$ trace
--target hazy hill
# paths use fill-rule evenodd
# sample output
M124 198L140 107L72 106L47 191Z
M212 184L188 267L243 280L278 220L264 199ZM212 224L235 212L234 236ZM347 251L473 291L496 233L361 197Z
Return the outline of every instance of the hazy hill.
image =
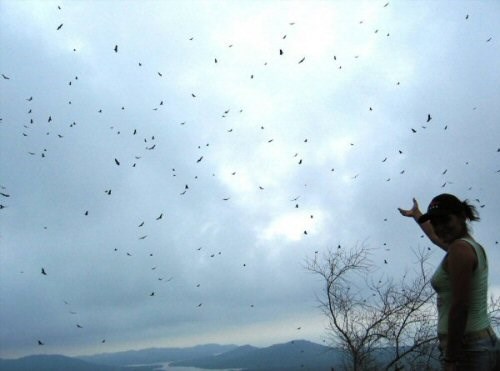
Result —
M84 361L79 359L58 355L33 355L17 359L0 359L0 370L3 371L153 371L155 368L147 366L126 368L115 366L108 366Z
M333 367L337 370L343 369L343 362L345 355L338 349L329 347L303 340L296 340L290 342L259 348L249 345L242 346L210 344L187 348L155 348L133 351L101 354L77 358L73 358L57 355L35 355L13 360L0 360L0 371L151 371L156 370L161 366L128 366L139 364L150 364L172 362L172 366L188 366L207 369L240 369L246 371L330 371ZM386 364L393 356L394 348L381 348L374 351L373 356L380 365ZM415 366L414 360L408 359L402 364ZM439 369L437 362L432 365Z
M138 366L132 367L128 365L172 362L176 366L189 366L210 369L239 369L265 371L292 371L299 370L330 371L331 367L340 365L342 357L340 352L324 346L303 340L297 340L287 343L279 344L264 348L259 348L249 345L242 346L210 344L187 348L155 348L133 351L100 354L76 358L54 355L38 355L25 357L14 360L0 360L0 371L154 371L156 366Z
M153 348L141 350L135 350L113 353L107 353L78 357L79 359L95 363L106 365L122 366L136 364L148 364L164 362L179 361L197 358L213 356L219 354L235 349L237 345L229 345L207 344L193 347L183 348Z
M223 369L236 368L256 370L285 370L289 371L299 369L303 370L330 371L332 367L339 367L342 362L342 355L339 351L317 344L307 341L299 340L282 344L278 344L264 348L256 348L247 345L219 355L188 360L173 363L172 366L188 366L211 369Z

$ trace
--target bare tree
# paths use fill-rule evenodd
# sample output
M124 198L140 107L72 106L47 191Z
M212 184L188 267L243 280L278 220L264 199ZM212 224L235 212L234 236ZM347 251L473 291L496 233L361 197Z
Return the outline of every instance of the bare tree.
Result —
M325 285L322 295L318 298L321 308L329 320L329 331L332 337L332 341L343 349L346 356L346 368L354 371L377 369L395 370L413 368L409 365L417 366L421 370L430 369L437 356L436 347L437 343L436 328L437 315L434 303L434 292L430 284L430 277L427 264L430 252L422 249L414 251L416 259L415 271L404 274L397 284L392 279L382 276L374 279L377 270L370 258L372 250L363 245L348 249L339 248L331 249L321 258L316 254L313 259L306 260L306 269L320 276Z
M488 304L488 310L491 321L491 324L498 334L500 329L500 296L495 297L494 295L490 295L490 300Z

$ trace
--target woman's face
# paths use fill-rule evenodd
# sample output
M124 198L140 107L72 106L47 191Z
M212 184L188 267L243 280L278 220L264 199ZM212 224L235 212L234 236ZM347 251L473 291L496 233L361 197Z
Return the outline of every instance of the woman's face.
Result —
M435 233L439 239L445 243L449 244L455 240L463 237L467 235L467 229L465 221L465 218L454 214L447 214L449 215L436 216L431 218L430 221L433 227Z

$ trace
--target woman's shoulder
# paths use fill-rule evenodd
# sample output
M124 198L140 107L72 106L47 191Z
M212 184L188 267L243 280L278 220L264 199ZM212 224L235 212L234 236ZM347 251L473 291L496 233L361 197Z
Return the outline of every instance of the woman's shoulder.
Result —
M465 261L469 261L477 263L477 254L475 246L474 247L475 242L471 243L468 239L461 238L454 241L448 246L448 260Z
M464 244L468 245L472 247L472 250L476 252L476 255L479 251L483 251L481 252L485 253L483 246L472 237L468 236L469 237L464 237L459 239L453 242L460 241L462 242L458 244L464 245Z

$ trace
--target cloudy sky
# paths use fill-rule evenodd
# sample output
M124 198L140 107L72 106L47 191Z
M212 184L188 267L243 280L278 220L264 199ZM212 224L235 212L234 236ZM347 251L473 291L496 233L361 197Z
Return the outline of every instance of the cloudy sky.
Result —
M412 220L401 217L396 207L409 208L415 196L423 210L434 195L447 191L478 206L482 220L474 226L474 236L486 247L491 261L500 259L500 192L499 25L500 3L492 1L404 1L334 2L242 1L238 2L138 1L0 1L0 189L0 357L13 357L34 353L86 354L158 346L185 346L213 342L265 346L298 338L321 342L325 337L325 321L317 306L323 283L304 269L304 260L339 245L346 249L362 243L375 250L373 260L380 273L397 278L415 262L412 249L430 246ZM491 291L500 293L500 269L492 264L490 274ZM437 264L443 255L436 247L431 264Z

